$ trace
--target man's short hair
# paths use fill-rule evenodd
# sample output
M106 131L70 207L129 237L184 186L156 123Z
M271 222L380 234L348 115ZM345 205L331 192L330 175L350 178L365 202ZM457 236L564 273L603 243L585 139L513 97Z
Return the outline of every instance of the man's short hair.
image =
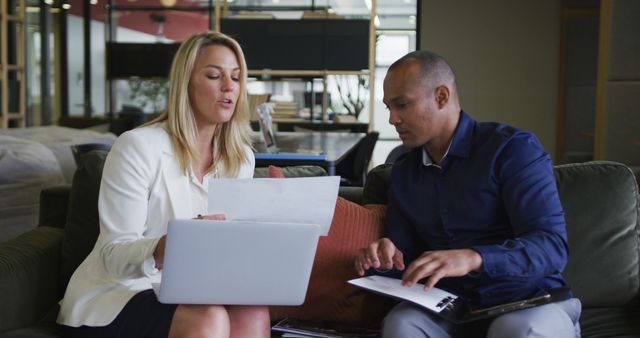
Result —
M421 68L421 76L424 81L435 86L438 86L442 84L447 84L455 88L455 74L450 64L441 56L434 52L422 50L410 52L394 62L388 69L389 72L403 64L410 61L417 61Z

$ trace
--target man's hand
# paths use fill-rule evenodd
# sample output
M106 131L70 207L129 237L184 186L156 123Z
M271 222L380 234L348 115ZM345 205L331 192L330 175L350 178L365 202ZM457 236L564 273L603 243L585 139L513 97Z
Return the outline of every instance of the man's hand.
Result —
M478 252L470 249L458 249L454 250L427 251L411 263L403 274L402 283L404 286L411 287L421 279L427 277L424 290L430 290L441 279L445 277L456 277L463 276L473 271L479 271L482 266L482 258Z
M368 246L359 250L355 262L355 266L356 272L363 277L366 271L371 268L389 270L395 266L399 271L405 269L402 252L387 238L382 238L375 241Z

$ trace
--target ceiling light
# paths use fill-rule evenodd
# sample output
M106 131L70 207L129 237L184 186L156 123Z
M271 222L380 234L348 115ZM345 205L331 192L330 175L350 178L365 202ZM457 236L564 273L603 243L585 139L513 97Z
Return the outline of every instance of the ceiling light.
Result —
M381 26L380 25L380 20L378 16L379 15L375 15L374 20L374 25L377 27Z
M371 11L372 5L371 0L364 0L366 6L369 11Z
M69 10L71 7L71 5L67 3L63 3L61 7L66 10Z
M90 4L93 5L97 5L98 4L98 0L90 0Z
M52 5L53 4L53 0L44 0L44 3L48 5Z

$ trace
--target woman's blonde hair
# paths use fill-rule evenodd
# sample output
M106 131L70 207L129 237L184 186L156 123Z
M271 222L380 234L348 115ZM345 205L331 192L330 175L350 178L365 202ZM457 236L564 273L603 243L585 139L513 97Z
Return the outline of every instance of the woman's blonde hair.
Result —
M219 32L207 32L192 36L182 43L174 56L169 76L169 87L166 111L148 124L166 121L166 129L170 136L174 150L179 160L182 170L186 173L190 164L195 163L199 156L196 147L197 130L192 106L189 99L188 87L197 58L201 50L205 47L215 45L229 47L235 55L240 67L239 84L239 95L234 112L230 120L218 126L213 138L213 162L209 170L216 168L218 164L223 163L224 169L223 175L227 177L236 177L242 164L249 162L244 146L252 144L248 133L249 123L248 102L246 90L247 74L247 67L241 47L235 40L228 36Z

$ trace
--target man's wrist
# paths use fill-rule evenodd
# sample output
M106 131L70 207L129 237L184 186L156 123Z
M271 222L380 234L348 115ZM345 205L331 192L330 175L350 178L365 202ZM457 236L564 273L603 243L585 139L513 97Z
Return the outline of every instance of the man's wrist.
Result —
M470 252L470 260L469 260L471 263L468 275L472 277L477 277L482 273L483 267L483 262L482 255L477 251L472 249L468 249Z

